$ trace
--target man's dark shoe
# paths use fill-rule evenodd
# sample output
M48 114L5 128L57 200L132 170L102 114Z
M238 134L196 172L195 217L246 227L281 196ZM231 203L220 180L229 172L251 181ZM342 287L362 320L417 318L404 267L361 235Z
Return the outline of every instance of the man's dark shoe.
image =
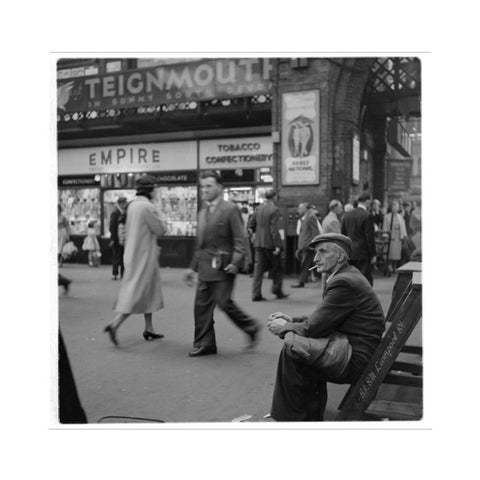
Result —
M289 295L282 292L283 293L275 294L278 300L279 299L284 299L288 297L289 297Z
M304 286L304 284L303 283L299 283L294 285L290 286L293 288L303 288Z
M250 350L254 348L258 342L259 338L259 333L262 327L260 323L258 322L257 321L257 326L255 331L251 332L246 332L249 337L249 342L246 346L245 348L246 350Z
M217 353L217 347L215 346L199 346L201 347L196 347L187 355L190 357L196 357L215 354Z
M261 301L266 301L266 298L262 296L256 296L252 298L253 303L254 302Z

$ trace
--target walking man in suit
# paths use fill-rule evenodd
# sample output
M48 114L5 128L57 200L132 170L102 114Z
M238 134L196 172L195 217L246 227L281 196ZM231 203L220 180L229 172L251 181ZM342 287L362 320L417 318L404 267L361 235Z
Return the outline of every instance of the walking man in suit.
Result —
M244 230L239 209L230 202L223 200L223 186L221 178L216 172L207 171L202 174L200 179L202 198L205 204L199 214L197 242L194 255L189 269L185 272L184 279L188 285L193 285L196 273L198 273L194 310L195 329L194 334L193 350L189 354L190 358L217 353L214 325L214 309L217 304L237 326L247 334L249 341L248 347L253 347L258 339L260 323L239 308L231 299L235 278L245 254L246 244Z
M374 237L374 228L373 219L369 212L369 207L371 199L369 192L363 192L358 199L358 206L343 216L342 221L342 234L348 236L352 242L352 252L350 258L350 264L356 267L367 279L372 286L373 284L372 264L374 264L376 252Z
M279 299L288 297L282 292L282 285L283 275L280 257L282 246L282 240L280 236L278 222L279 224L280 212L274 201L277 193L273 190L268 190L265 195L266 201L258 207L250 220L250 230L255 233L254 247L255 245L255 255L254 272L252 288L252 301L258 301L265 300L261 292L262 283L264 272L269 271L271 272L273 282L272 287L272 293Z
M309 277L309 269L313 263L314 252L309 247L310 241L320 233L317 217L315 215L312 209L309 209L307 203L301 202L298 207L298 212L300 219L300 225L298 243L298 247L295 255L300 262L300 274L298 283L291 286L294 288L303 288Z

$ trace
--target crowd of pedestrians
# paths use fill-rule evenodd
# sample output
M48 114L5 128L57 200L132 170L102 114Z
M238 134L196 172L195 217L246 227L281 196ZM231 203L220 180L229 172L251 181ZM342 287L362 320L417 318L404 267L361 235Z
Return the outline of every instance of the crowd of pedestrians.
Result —
M271 333L280 337L285 343L279 361L271 416L276 420L295 421L322 420L326 401L326 382L333 378L339 383L349 383L359 376L379 341L384 327L383 313L373 290L373 267L376 261L376 234L387 235L389 241L387 259L394 272L404 257L419 249L413 239L422 230L413 203L393 200L387 212L368 192L364 192L350 205L333 198L328 205L328 212L322 220L314 204L300 201L298 208L297 240L295 254L299 267L299 278L292 288L304 288L315 272L322 280L319 295L320 305L310 317L299 318L279 312L271 314L267 326ZM191 357L217 354L214 314L217 305L245 335L247 350L256 346L262 323L232 299L236 275L240 273L252 274L252 302L267 300L262 294L262 286L268 272L271 282L271 293L281 300L289 296L284 289L282 254L285 242L275 190L266 191L265 201L251 213L224 199L222 179L215 171L201 173L200 184L203 206L198 215L198 232L193 258L183 277L186 284L195 288L193 349L187 354ZM166 227L151 202L156 180L145 174L136 181L136 198L128 204L125 198L119 198L110 219L110 245L113 253L112 280L121 279L112 321L103 328L114 346L119 346L118 331L123 322L132 314L143 314L145 322L143 336L146 341L164 338L153 326L153 314L164 307L159 260L158 238L166 234ZM88 225L88 233L82 249L89 251L89 266L94 265L94 255L100 250L93 223ZM68 224L58 208L59 251L68 238ZM326 347L338 349L337 359L342 359L342 364L328 365L321 359ZM314 363L306 365L297 354L305 349ZM65 285L65 277L59 276L59 285ZM312 339L321 339L324 343L314 344Z

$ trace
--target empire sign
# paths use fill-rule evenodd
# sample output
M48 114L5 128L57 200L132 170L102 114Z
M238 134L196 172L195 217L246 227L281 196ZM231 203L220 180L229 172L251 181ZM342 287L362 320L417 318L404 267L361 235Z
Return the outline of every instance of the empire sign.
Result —
M169 65L113 73L97 76L88 76L58 81L57 88L57 109L63 112L71 112L151 105L157 105L174 102L192 101L249 96L269 93L271 89L270 72L272 68L270 58L237 58L235 59L215 59Z

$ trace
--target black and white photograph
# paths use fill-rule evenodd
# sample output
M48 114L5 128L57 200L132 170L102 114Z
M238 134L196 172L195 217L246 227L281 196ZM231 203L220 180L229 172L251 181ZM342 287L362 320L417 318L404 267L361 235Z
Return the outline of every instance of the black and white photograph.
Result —
M470 478L475 469L478 420L475 412L478 327L476 240L479 236L475 213L478 198L476 56L477 14L468 2L312 2L295 3L229 2L61 2L7 4L3 9L2 130L2 307L2 468L3 478L96 479L169 478L178 479L297 479L306 476L366 479Z
M59 329L58 424L339 422L422 421L423 415L422 321L422 59L418 56L258 56L198 56L190 57L61 57L56 60L56 129L58 153L58 323Z

